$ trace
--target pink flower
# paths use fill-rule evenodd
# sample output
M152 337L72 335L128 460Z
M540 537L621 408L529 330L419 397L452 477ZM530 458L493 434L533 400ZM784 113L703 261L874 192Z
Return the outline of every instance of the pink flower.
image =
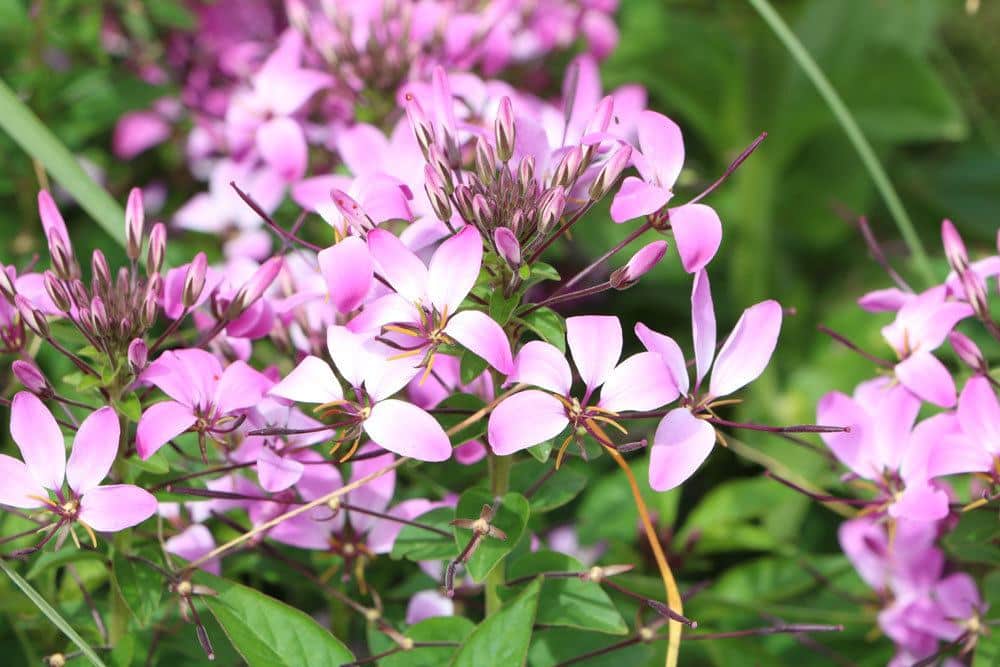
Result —
M217 546L214 538L208 528L201 524L193 524L183 531L165 541L164 546L167 552L177 555L190 562L196 560L212 551ZM218 576L220 575L221 565L218 559L213 559L201 565L201 569Z
M406 624L413 625L428 618L454 615L454 601L450 598L436 590L425 590L417 593L411 597L407 605L406 616Z
M423 410L410 403L390 398L407 384L419 371L405 360L388 360L385 347L339 326L330 326L327 331L327 347L336 369L349 384L351 394L346 396L335 374L328 364L318 357L308 356L279 383L270 390L270 395L296 402L321 404L342 430L340 441L352 442L348 457L356 450L364 432L381 446L400 455L427 461L442 461L450 458L452 449L447 436L436 420Z
M958 322L973 314L972 307L966 303L948 300L945 286L938 286L907 300L900 308L894 321L882 329L883 336L896 352L901 361L895 365L896 376L903 385L923 400L942 407L954 406L956 399L956 389L950 372L931 352L941 345Z
M675 399L679 392L667 369L653 352L635 354L618 363L623 346L621 324L616 316L578 316L567 319L567 343L586 390L579 399L571 393L572 377L570 366L563 354L551 344L540 341L528 342L518 353L508 382L532 384L540 388L519 392L499 403L490 416L488 427L488 441L496 454L508 455L556 437L568 426L573 429L560 448L560 456L579 431L589 433L603 443L610 444L601 424L610 424L622 429L613 419L623 410L653 410ZM591 396L600 387L601 399L591 405Z
M636 334L648 350L657 352L684 400L684 405L669 412L660 423L656 431L650 455L649 480L651 488L661 492L671 489L688 479L707 458L717 437L713 426L698 416L709 411L713 401L733 393L759 377L769 362L775 348L782 321L782 309L775 300L763 301L745 310L716 357L716 323L709 281L706 271L700 270L695 277L691 300L696 373L695 385L690 394L686 362L679 346L669 337L651 330L641 323L636 325ZM699 395L700 384L713 366L714 358L714 366L708 392Z
M362 320L369 329L379 325L396 335L393 339L408 356L422 355L421 363L430 373L437 348L443 344L456 342L484 359L502 373L509 373L513 364L509 341L503 328L482 311L459 309L478 278L482 261L482 240L477 230L468 226L438 246L427 266L396 237L385 230L375 229L368 234L368 245L379 272L397 292L370 304Z
M19 392L12 401L10 432L25 462L0 453L0 476L4 480L0 488L0 504L27 509L46 508L57 517L59 527L81 524L88 532L115 532L138 524L156 513L157 501L150 493L136 486L125 484L100 485L109 472L118 452L120 433L118 418L112 408L104 407L90 414L81 424L74 439L70 457L67 463L63 434L48 408L33 393ZM50 491L55 494L55 501L51 498ZM63 489L64 480L69 489Z
M642 178L632 176L625 178L611 205L612 220L619 223L638 217L655 213L663 208L673 196L672 189L681 171L684 159L683 141L679 127L667 117L653 111L643 111L638 118L638 150L632 151L632 159ZM705 267L715 255L721 242L722 230L718 216L711 207L697 203L669 209L667 213L684 269L690 273L696 273Z
M215 356L201 349L183 349L165 352L142 373L140 380L157 386L172 399L152 405L143 413L137 426L136 445L140 458L147 459L173 438L190 429L197 431L201 439L207 434L228 432L236 413L251 407L258 403L272 382L265 376L241 361L234 362L224 370Z

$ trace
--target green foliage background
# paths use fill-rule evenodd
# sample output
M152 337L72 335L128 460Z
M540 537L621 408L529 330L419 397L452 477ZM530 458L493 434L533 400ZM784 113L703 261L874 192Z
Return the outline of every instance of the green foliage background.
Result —
M601 69L608 88L635 81L649 89L650 106L674 118L684 130L688 157L677 199L682 201L704 188L762 130L770 135L749 161L708 201L719 210L725 229L722 248L710 268L721 332L727 332L745 306L772 297L798 313L787 318L774 363L731 416L773 424L810 422L819 396L832 389L847 391L874 372L868 363L828 341L815 327L826 323L875 353L888 353L878 332L885 319L865 314L854 303L863 292L889 284L840 210L867 214L896 267L920 286L893 224L842 129L791 58L749 4L732 0L623 0L619 16L622 44ZM955 0L799 0L774 3L845 99L885 165L942 276L938 231L942 216L954 219L974 254L992 251L1000 199L1000 45L1000 6L988 1L972 16ZM836 489L839 472L807 448L749 432L733 445L744 455L719 450L681 493L648 495L662 522L676 521L671 543L683 583L712 582L685 610L705 628L724 631L785 621L845 624L845 632L817 637L836 657L788 636L684 644L682 665L885 664L892 647L873 633L874 611L846 598L867 593L839 551L835 535L839 516L760 476L760 462L788 476ZM171 143L124 165L109 155L110 135L117 117L172 91L145 85L100 46L101 11L114 7L131 35L148 37L147 58L160 57L159 33L191 22L176 3L89 2L0 0L0 75L71 150L104 172L112 197L122 202L130 186L160 179L168 187L167 215L200 187L187 176L180 147ZM645 570L622 580L658 598L651 557L637 542L634 511L620 476L602 461L568 467L571 502L532 513L529 530L575 521L584 542L608 541L607 562L644 562ZM573 305L577 311L614 313L689 340L689 280L672 256L632 290ZM8 136L0 134L0 258L22 265L44 249L35 208L37 169ZM0 580L0 653L25 665L62 646L60 636L6 580ZM246 554L233 557L229 575L308 611L324 606L315 589L280 565ZM629 233L632 225L615 225L600 211L579 225L574 248L564 247L558 265L565 276ZM547 631L529 649L532 664L547 664L611 642L565 628ZM91 626L77 589L50 570L28 577L83 632ZM385 600L390 609L401 610L407 592L432 584L424 574L402 580L390 562L368 574L375 585L394 593ZM113 248L111 238L77 208L64 207L80 257L94 247ZM444 480L476 483L465 470L448 467L411 474L407 493L440 492ZM959 557L996 536L994 524L961 526L946 546ZM159 660L199 660L190 627L179 627ZM647 663L663 646L638 646L593 664ZM174 258L207 245L208 238L186 237L172 240ZM337 637L363 637L355 621L333 613ZM76 563L83 579L100 587L103 566L86 560ZM967 566L985 576L997 554L978 551ZM978 653L976 666L994 664L1000 651L995 638ZM989 599L1000 602L1000 577L981 578ZM138 655L152 638L148 628L135 632ZM158 613L176 619L174 607L162 603ZM51 377L61 370L55 360L45 360ZM635 606L618 603L627 620ZM217 647L226 642L213 624ZM237 659L222 649L222 664ZM372 638L373 651L386 640Z

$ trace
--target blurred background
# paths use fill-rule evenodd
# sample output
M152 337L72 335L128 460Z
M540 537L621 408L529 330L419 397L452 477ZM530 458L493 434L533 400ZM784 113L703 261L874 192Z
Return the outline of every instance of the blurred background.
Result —
M685 133L687 160L676 202L698 194L763 130L769 136L751 158L707 201L719 211L725 227L722 246L710 269L721 336L728 332L744 307L775 297L795 314L787 317L773 365L726 417L775 424L810 423L818 397L832 389L850 392L857 382L873 375L872 366L816 330L825 323L873 353L888 356L878 330L888 319L864 313L854 304L859 295L890 283L869 256L852 217L866 214L894 266L917 287L924 287L868 174L835 118L770 29L747 3L721 0L622 0L618 16L621 44L601 67L607 90L631 81L647 87L651 106L678 121ZM952 218L976 257L995 251L1000 183L1000 4L951 0L805 0L774 3L839 91L884 163L942 278L948 270L940 254L939 221ZM806 446L747 432L737 434L732 452L717 452L681 493L651 497L665 524L675 518L674 554L688 584L706 578L713 586L693 600L688 613L703 623L746 628L768 619L847 624L847 632L820 638L829 651L786 637L685 645L685 665L884 664L892 648L870 633L874 617L817 582L832 579L842 590L864 591L836 546L838 516L762 477L754 459L796 477L834 486L840 472ZM150 3L0 0L0 75L122 203L130 186L161 183L165 194L157 217L166 219L202 185L190 177L180 143L171 141L126 163L110 155L113 125L124 112L147 107L172 89L144 83L127 63L102 47L101 32L105 13L117 15L128 36L145 44L140 58L162 58L164 34L192 27L193 16L176 0ZM634 288L573 306L580 311L618 313L628 327L639 320L688 344L690 280L673 254ZM35 204L39 172L9 137L0 133L0 258L23 266L44 249ZM582 542L611 537L610 549L627 561L638 550L623 485L610 473L589 486L577 508ZM565 276L624 237L636 223L616 225L600 210L577 226L575 247L562 246L557 263ZM63 207L80 257L113 243L83 212L69 204ZM202 248L211 240L188 235L170 243ZM635 576L633 585L656 591L656 580Z

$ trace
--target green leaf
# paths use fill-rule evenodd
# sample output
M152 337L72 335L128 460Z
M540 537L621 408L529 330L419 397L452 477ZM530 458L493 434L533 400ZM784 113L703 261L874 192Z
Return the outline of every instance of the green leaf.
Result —
M45 551L33 561L26 575L27 580L34 580L49 569L61 567L67 564L86 560L91 561L100 561L105 559L105 555L97 551L79 549L72 546L64 545L64 548L54 552Z
M485 619L462 645L451 664L454 667L514 667L525 664L527 657L540 591L540 581L536 579L530 584L515 598L506 603L499 611Z
M149 458L144 460L136 456L133 456L126 459L127 464L143 471L151 473L155 475L164 475L170 471L170 467L165 457L158 452Z
M306 613L248 587L200 572L195 579L213 589L219 594L204 597L210 611L222 627L233 646L251 667L300 667L305 664L314 667L336 667L354 660L352 653L341 642Z
M526 450L530 455L540 463L546 463L549 459L554 446L554 440L549 440L531 447Z
M134 393L129 395L124 399L115 402L115 406L118 412L133 422L138 422L142 413L142 407L138 395Z
M490 317L502 326L506 325L513 313L519 305L523 295L523 291L519 290L509 297L504 295L504 289L494 289L490 294L489 313Z
M474 623L462 616L428 618L414 625L403 634L416 642L454 642L461 644L475 629ZM378 664L382 667L436 667L449 664L459 647L443 646L441 647L428 647L399 652L381 659ZM383 634L375 632L371 634L369 650L374 654L393 648L395 644Z
M532 514L551 511L572 501L587 485L588 477L571 466L564 464L561 468L544 481L529 498ZM548 473L549 469L529 461L522 461L512 466L510 483L513 490L523 493L530 488L544 475Z
M552 309L545 307L536 310L521 318L520 321L543 340L557 347L564 354L566 349L565 338L565 323L562 317Z
M149 626L159 606L165 583L161 574L146 564L129 559L122 552L116 552L112 561L112 582L140 627ZM146 558L154 554L145 553Z
M41 163L51 173L54 178L107 233L119 243L124 244L124 210L109 194L84 171L76 158L17 96L4 81L0 80L0 126L26 152Z
M484 538L466 565L467 571L477 583L483 581L488 573L515 547L524 532L530 512L528 500L518 493L508 493L502 498L492 524L504 532L507 536L505 540L489 537ZM492 505L494 500L491 494L484 489L474 488L462 493L455 512L457 518L477 519L484 505ZM464 548L472 536L471 530L454 527L455 542L459 550Z
M435 416L441 425L446 431L465 420L473 413L483 408L486 404L481 398L472 394L463 393L449 396L436 407L440 409L447 409L461 411L451 414L438 412ZM487 426L487 419L481 419L450 436L451 444L456 447L469 441L480 437L485 433Z
M628 632L628 627L615 605L600 585L574 577L544 579L535 620L536 624L578 628L608 634L623 635ZM508 579L517 579L545 572L568 571L581 571L585 569L579 561L568 555L552 551L538 551L514 560L508 568ZM508 588L500 590L501 598L513 597L512 591Z
M595 633L566 628L552 628L536 632L533 638L529 654L530 664L534 667L553 667L584 654L613 645L619 640ZM647 665L651 664L652 650L650 646L640 643L600 656L595 656L580 664L589 667L618 667Z
M468 350L465 350L460 361L460 379L462 384L470 384L480 376L488 368L488 362L482 358Z
M943 542L946 550L959 562L972 562L993 565L1000 561L1000 524L997 520L995 512L987 510L974 510L960 514L959 522L955 529L944 537Z
M31 601L66 637L70 639L90 661L95 667L107 667L96 653L54 608L20 575L4 559L0 559L0 568Z
M451 559L457 556L458 550L451 536L446 537L414 526L404 525L396 539L390 556L395 559L405 558L412 561L436 560ZM437 527L446 531L451 531L450 521L456 517L453 509L448 507L439 507L431 510L417 517L415 521Z
M561 278L557 270L552 266L544 262L537 262L531 266L530 277L527 282L533 284L545 281L559 281Z

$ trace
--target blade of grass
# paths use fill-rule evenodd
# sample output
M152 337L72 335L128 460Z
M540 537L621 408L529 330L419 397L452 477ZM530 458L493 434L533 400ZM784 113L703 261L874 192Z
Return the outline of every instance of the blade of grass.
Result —
M0 126L23 150L42 164L53 177L108 234L118 242L124 245L124 210L110 195L83 170L76 158L64 145L40 120L28 106L24 104L4 81L0 78Z
M935 280L926 251L902 202L884 169L850 111L836 90L802 43L768 0L748 0L813 84L848 137L873 181L908 248L918 271L927 284L933 284Z
M105 663L99 657L94 650L40 594L4 560L0 558L0 568L13 582L58 629L65 634L96 667L106 667Z

